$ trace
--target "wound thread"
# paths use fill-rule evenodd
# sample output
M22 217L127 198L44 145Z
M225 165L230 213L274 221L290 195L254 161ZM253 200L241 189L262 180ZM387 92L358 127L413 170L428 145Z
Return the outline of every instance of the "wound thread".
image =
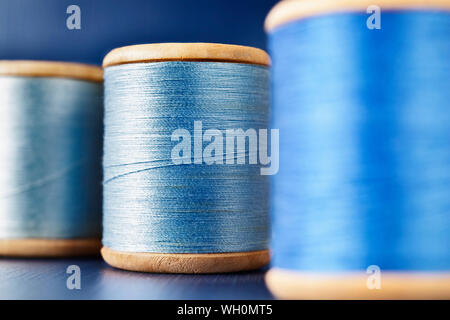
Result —
M260 164L235 164L218 163L206 164L204 157L198 161L194 155L198 146L194 141L195 137L214 129L214 139L223 134L223 145L225 149L225 133L227 129L267 129L269 112L268 67L248 64L216 62L169 61L148 63L132 63L108 67L105 71L105 131L103 167L104 173L104 189L103 244L112 250L130 252L175 253L218 253L263 250L268 247L268 199L269 193L267 176L260 175ZM172 133L183 128L191 137L191 153L183 158L190 163L175 164L172 158L173 148L180 140L172 141ZM201 122L201 129L194 129L195 122ZM203 155L209 142L203 142Z
M53 77L0 76L0 226L0 239L67 239L100 237L101 225L101 184L102 114L102 83Z
M368 266L377 265L383 270L410 271L450 271L450 105L450 13L433 10L404 11L382 11L381 30L369 30L366 26L367 14L358 12L330 14L294 21L276 28L269 33L269 49L273 63L272 73L274 126L280 129L280 172L273 178L272 197L274 267L303 271L365 271Z

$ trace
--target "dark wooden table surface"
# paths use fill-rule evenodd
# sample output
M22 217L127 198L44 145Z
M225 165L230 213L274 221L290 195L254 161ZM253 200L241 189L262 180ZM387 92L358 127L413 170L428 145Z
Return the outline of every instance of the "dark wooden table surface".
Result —
M195 275L151 274L123 271L110 267L99 258L95 259L66 259L62 260L50 259L16 259L0 258L0 299L194 299L273 299L264 282L264 275L266 270L229 274ZM81 275L81 289L69 290L66 285L67 280L70 275L66 273L67 267L71 265L76 265L80 267Z

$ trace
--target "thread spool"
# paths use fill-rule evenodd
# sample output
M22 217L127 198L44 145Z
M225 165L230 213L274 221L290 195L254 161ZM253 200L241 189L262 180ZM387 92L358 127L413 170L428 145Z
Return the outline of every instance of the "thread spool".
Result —
M268 243L268 181L266 176L260 176L260 165L217 164L195 163L195 141L192 146L189 164L173 164L171 153L175 143L170 137L176 129L186 130L194 136L209 129L222 131L237 128L267 128L268 110L268 56L263 50L247 47L230 45L199 43L166 43L129 46L113 50L104 58L105 78L104 205L104 221L102 257L113 267L135 271L179 273L207 273L239 271L259 268L269 262ZM202 130L195 129L194 121L202 121Z
M0 97L0 137L1 143L0 164L0 256L35 257L56 257L98 254L100 248L101 196L102 86L102 68L82 64L40 61L0 61L0 89L2 93Z
M273 267L266 276L267 285L278 298L289 299L450 299L450 255L449 182L447 172L450 159L448 104L450 100L449 62L450 1L381 0L376 3L381 9L381 30L368 30L366 9L374 3L370 1L313 1L282 1L271 10L266 21L272 65L274 127L280 128L280 171L273 181ZM373 269L365 270L372 265L379 266L381 273L377 279Z

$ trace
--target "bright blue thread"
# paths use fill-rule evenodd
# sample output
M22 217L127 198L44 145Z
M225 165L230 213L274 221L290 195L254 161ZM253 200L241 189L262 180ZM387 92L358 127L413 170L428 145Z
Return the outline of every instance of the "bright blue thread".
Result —
M100 237L101 225L101 170L102 128L102 85L98 83L68 79L1 76L0 82L0 239L31 238L85 238Z
M371 264L377 265L383 270L450 270L450 13L438 12L384 12L380 31L366 29L367 14L334 14L297 21L275 29L270 35L270 51L273 63L273 95L274 127L280 128L280 171L273 179L272 208L274 229L273 236L274 266L288 269L326 271L364 270Z
M268 244L268 177L260 175L260 165L193 164L173 165L170 152L177 142L171 141L171 134L177 129L187 129L192 135L194 121L202 121L204 131L212 128L222 130L230 129L267 128L269 103L268 84L268 71L266 67L246 64L209 62L159 62L130 64L108 67L105 72L104 204L103 244L113 250L134 252L193 253L252 251L266 249Z

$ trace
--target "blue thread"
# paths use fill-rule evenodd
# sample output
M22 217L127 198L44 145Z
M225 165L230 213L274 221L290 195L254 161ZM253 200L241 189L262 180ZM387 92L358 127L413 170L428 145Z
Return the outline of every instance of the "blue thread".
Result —
M202 121L203 131L214 128L224 131L228 129L267 128L269 100L268 89L268 71L266 67L245 64L209 62L173 62L125 64L106 68L105 75L104 201L104 213L103 244L113 250L134 252L193 253L254 251L266 249L268 240L268 178L260 175L260 165L217 165L195 164L173 165L170 152L177 142L170 141L172 132L177 129L186 129L193 135L194 121Z
M99 237L101 229L101 164L102 118L102 85L98 83L68 79L1 76L0 81L0 208L0 239L31 238L86 238Z
M269 45L273 63L273 84L274 126L280 128L280 170L273 180L272 207L274 230L273 235L274 265L286 269L324 271L364 270L370 265L377 265L383 270L450 270L450 13L438 12L384 12L382 16L382 30L370 30L365 27L367 15L355 13L326 15L297 21L275 29L270 35Z

